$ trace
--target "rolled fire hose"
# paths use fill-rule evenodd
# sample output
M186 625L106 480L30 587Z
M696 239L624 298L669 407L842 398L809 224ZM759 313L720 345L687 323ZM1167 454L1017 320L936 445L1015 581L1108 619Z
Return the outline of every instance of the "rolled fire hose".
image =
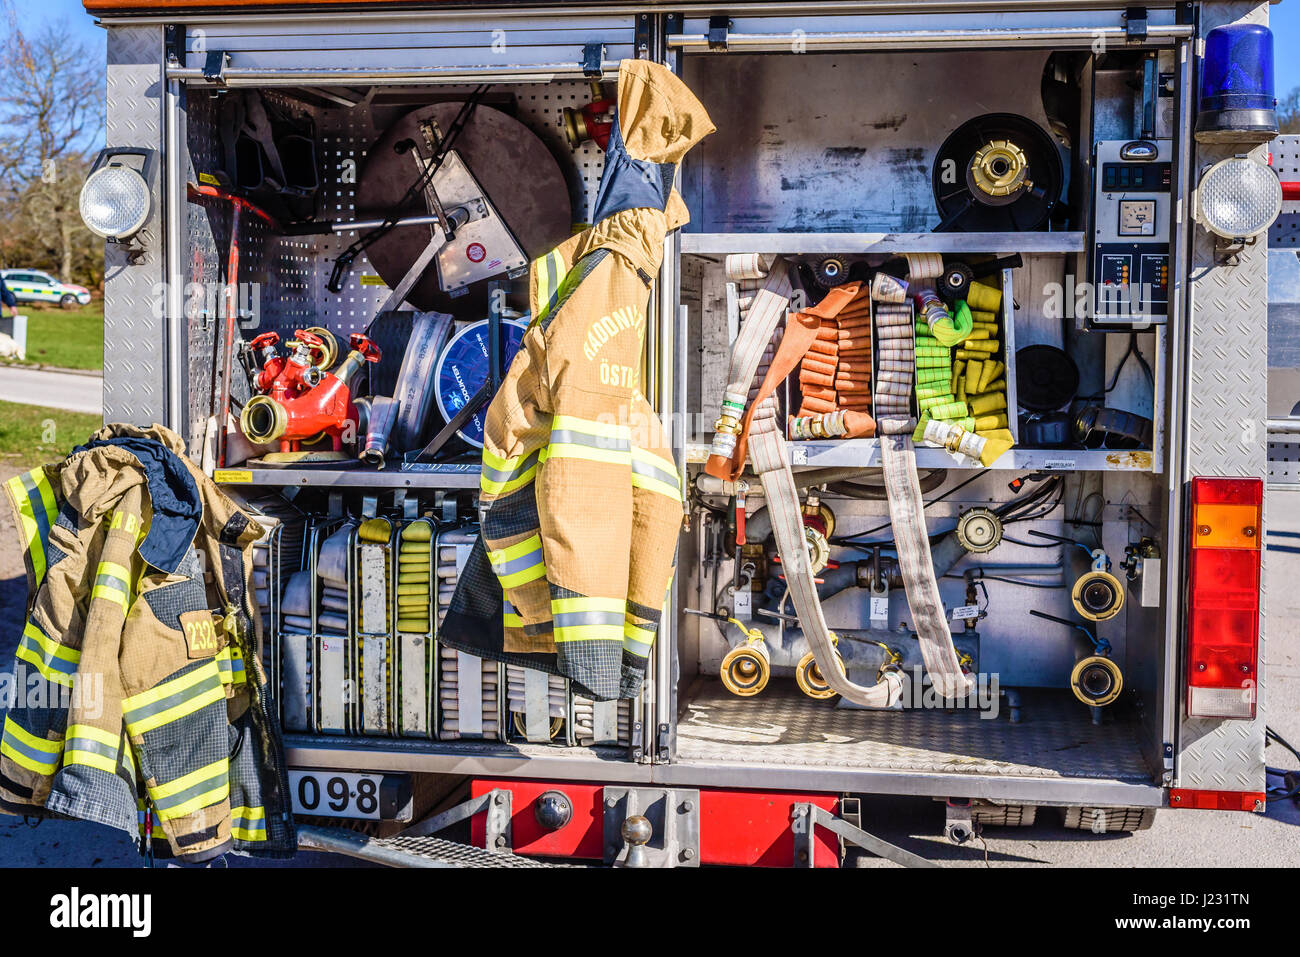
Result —
M451 315L435 312L415 313L410 339L398 374L392 399L400 406L391 434L392 448L401 452L420 446L433 407L437 383L433 368L447 340L453 319Z
M823 311L840 308L860 291L856 283L834 289L817 308L793 316L777 355L765 379L759 402L748 415L751 421L737 426L740 410L727 408L729 398L748 395L748 380L759 363L768 338L775 329L779 314L768 323L748 321L737 340L731 361L732 384L728 386L719 427L730 425L732 434L719 443L717 433L706 471L717 478L734 481L744 466L746 438L755 470L760 476L793 603L826 684L845 699L870 707L889 707L901 696L902 678L895 672L885 672L880 683L869 688L850 681L839 663L818 596L806 547L796 485L781 432L772 409L761 410L764 400L798 363L804 350L799 343L814 336ZM934 576L911 437L910 399L914 364L912 311L908 305L880 311L893 316L878 324L882 335L907 363L905 369L880 373L877 412L892 415L890 433L881 437L890 510L906 590L923 657L935 689L947 699L966 695L973 683L962 673ZM908 262L928 279L942 271L942 258L935 256ZM780 270L770 275L764 292L772 291ZM887 350L882 341L882 359Z
M820 325L823 312L832 316L858 293L860 286L855 283L832 290L817 308L791 316L781 345L765 377L760 393L741 427L750 433L734 435L729 454L711 458L705 470L716 477L733 480L744 466L746 437L750 455L764 490L778 548L795 608L825 683L844 698L867 707L889 707L900 699L902 690L902 675L888 670L873 688L850 682L839 659L817 595L805 539L796 485L778 416L768 400L777 385L795 369ZM743 376L753 374L788 300L789 292L771 322L763 325L764 314L750 315L737 340L732 359L733 385L727 386L729 395L747 396L749 383ZM763 293L774 291L778 279L789 289L782 269L771 274ZM724 397L724 419L727 414Z
M915 326L910 306L881 306L877 312L877 323L882 335L889 330L888 347L882 344L880 352L882 366L891 361L909 368L880 374L891 376L877 407L883 469L899 565L910 610L925 665L935 691L947 699L967 696L974 684L961 670L936 580L918 476L912 434L916 424L910 413L910 396L915 359L913 341ZM909 256L909 264L922 266L928 274L934 263L927 261L916 265ZM937 268L942 271L941 258Z

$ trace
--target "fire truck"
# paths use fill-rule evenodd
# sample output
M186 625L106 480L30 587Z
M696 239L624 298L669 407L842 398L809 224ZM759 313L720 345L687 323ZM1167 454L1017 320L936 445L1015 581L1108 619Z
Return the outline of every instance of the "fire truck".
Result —
M1268 333L1269 240L1300 150L1277 134L1267 3L1074 0L495 3L416 0L84 0L107 32L107 144L83 192L83 216L106 239L104 420L169 425L222 486L265 522L255 582L302 845L382 860L522 864L565 858L625 866L839 866L848 852L926 863L872 834L861 797L890 794L943 803L950 840L1059 813L1067 827L1100 833L1148 828L1158 810L1264 811L1266 683L1262 545L1269 428L1263 349ZM684 510L674 576L640 696L602 702L565 677L444 647L438 629L478 533L484 413L530 320L528 267L591 218L604 170L621 63L641 58L667 66L699 100L716 126L675 172L690 223L668 235L651 290L639 387L670 432ZM786 422L778 471L717 476L705 466L736 423L718 412L730 389L752 400L798 310L851 281L872 294L862 353L841 328L830 407L882 413L887 315L903 315L918 378L901 397L918 426L909 464L920 494L910 523L894 513L884 436L798 430L818 381L807 358L765 398ZM970 691L959 700L934 694L926 633L948 640ZM968 303L973 333L955 346L932 337L934 314L958 324ZM884 683L894 689L884 706L841 691ZM760 345L748 366L736 358L747 329ZM939 596L927 613L915 602L914 579ZM291 399L272 381L297 362ZM321 385L351 396L341 413Z

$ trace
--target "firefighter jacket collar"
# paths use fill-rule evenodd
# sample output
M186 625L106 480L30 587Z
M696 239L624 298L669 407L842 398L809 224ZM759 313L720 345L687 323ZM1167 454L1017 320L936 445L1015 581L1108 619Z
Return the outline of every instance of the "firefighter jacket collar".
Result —
M108 446L119 448L128 453L136 460L146 483L153 513L148 533L138 548L139 555L151 566L170 575L176 572L196 534L203 512L199 490L193 477L175 452L161 444L157 437L141 435L116 435L104 438L105 432L116 432L118 427L110 426L85 444L73 450L73 455Z

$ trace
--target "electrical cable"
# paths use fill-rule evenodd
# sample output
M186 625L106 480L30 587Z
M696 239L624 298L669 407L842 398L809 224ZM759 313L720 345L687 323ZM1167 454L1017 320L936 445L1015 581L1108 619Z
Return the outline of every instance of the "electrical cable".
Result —
M1061 585L1026 581L999 576L980 574L974 574L975 570L965 573L951 573L943 576L947 578L964 579L969 575L977 580L986 581L995 581L1032 588L1055 590L1061 588Z
M864 543L857 541L863 537L880 531L891 526L891 522L886 522L871 529L845 536L837 536L830 539L830 543L836 545L855 546L883 544L892 544L892 539L882 542L870 542ZM984 476L984 471L978 471L969 478L963 481L946 492L924 503L923 508L927 508L931 505L941 501L972 482Z
M1103 393L1084 396L1075 396L1074 401L1096 401L1104 399L1108 395L1117 387L1118 381L1130 355L1135 357L1150 383L1154 386L1154 377L1151 367L1143 355L1138 344L1137 333L1131 332L1128 347L1118 363L1109 386L1104 387Z
M1300 762L1300 751L1271 727L1265 726L1265 737L1266 745L1276 743L1290 752ZM1270 793L1267 797L1268 801L1292 799L1300 798L1300 783L1288 790L1283 787L1270 789ZM1300 772L1283 770L1269 767L1266 771L1280 777L1285 781L1288 776L1293 776L1293 780L1300 777Z

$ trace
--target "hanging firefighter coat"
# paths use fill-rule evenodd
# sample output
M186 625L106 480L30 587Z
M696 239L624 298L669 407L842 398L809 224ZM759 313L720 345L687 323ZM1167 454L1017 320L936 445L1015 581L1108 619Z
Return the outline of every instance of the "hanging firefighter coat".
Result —
M638 695L670 580L682 510L679 478L665 431L643 393L641 375L649 290L662 262L664 235L688 221L685 206L672 187L677 165L689 148L715 129L700 103L678 78L664 67L642 60L624 60L619 71L617 107L592 226L533 264L530 287L533 321L486 418L480 501L482 528L437 637L448 647L566 676L598 700Z
M175 857L200 862L233 849L266 856L288 857L296 849L279 728L268 702L260 656L261 620L251 597L252 545L264 532L186 458L181 438L164 428L109 425L61 463L20 475L5 485L23 542L29 585L28 612L16 655L9 707L0 741L0 806L14 814L54 814L104 823L137 834L160 826Z

